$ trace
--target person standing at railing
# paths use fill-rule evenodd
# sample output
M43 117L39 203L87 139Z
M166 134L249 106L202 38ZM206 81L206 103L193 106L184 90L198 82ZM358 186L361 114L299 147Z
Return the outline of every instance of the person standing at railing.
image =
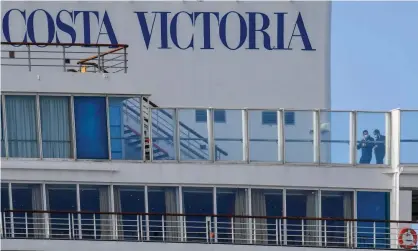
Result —
M374 130L375 142L374 151L376 160L376 164L383 164L383 162L385 155L385 141L386 139L384 135L381 135L379 130L377 129Z
M373 150L374 145L375 147L374 140L369 134L367 130L364 130L363 133L363 138L357 146L358 151L360 148L362 151L362 155L360 159L360 164L370 164L372 158Z

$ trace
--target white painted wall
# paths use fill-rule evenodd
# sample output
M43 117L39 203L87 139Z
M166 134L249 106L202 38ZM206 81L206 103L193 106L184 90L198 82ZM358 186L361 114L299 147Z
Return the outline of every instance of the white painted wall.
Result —
M15 8L26 12L27 18L33 10L43 9L50 13L54 21L59 11L95 10L99 11L99 21L103 19L104 12L107 11L115 34L119 43L129 44L129 72L126 82L114 82L118 87L119 91L127 93L131 84L137 87L139 92L152 94L155 103L164 106L255 107L330 108L329 78L330 2L287 2L283 1L258 3L244 2L156 2L123 2L119 3L67 2L28 2L2 1L2 18L8 10ZM203 37L202 21L198 18L194 27L187 21L187 17L179 18L178 36L181 44L186 43L194 32L195 49L183 50L178 49L164 50L157 49L161 39L160 32L152 35L150 50L146 48L138 20L134 11L170 11L174 13L181 11L217 11L223 15L229 11L237 11L247 19L245 12L251 11L265 13L271 21L268 31L272 39L271 43L275 45L277 29L275 12L286 12L284 28L284 40L286 47L290 41L298 13L300 12L314 51L304 51L301 37L294 37L291 46L292 50L246 50L248 39L242 48L234 51L226 49L220 42L217 21L211 22L211 31L213 50L199 50ZM10 16L10 25L14 28L9 32L12 41L22 41L27 27L21 15L14 10ZM48 34L45 15L41 12L36 13L34 20L36 42L46 42ZM71 24L70 14L61 13L62 22L70 23L76 31L76 42L84 42L81 14L77 17L75 23ZM239 40L237 19L232 17L227 26L227 37L230 44ZM95 18L91 15L90 25L92 41L96 41L100 27ZM72 42L69 35L58 30L57 35L61 42ZM65 85L69 83L61 78L60 81L48 85ZM262 49L262 36L257 34L257 45ZM109 43L106 35L101 35L99 43ZM38 68L34 71L51 73L52 69ZM157 17L154 29L160 31L161 24ZM256 24L262 26L261 20L256 19ZM150 14L147 20L153 21ZM1 41L5 41L4 32ZM27 81L24 85L33 85ZM36 91L46 91L41 88ZM297 28L295 34L299 34Z
M392 187L392 176L384 172L388 171L380 168L330 167L304 166L296 165L260 165L238 164L168 163L129 163L125 162L69 161L29 161L8 160L1 163L3 181L18 181L37 182L41 181L71 183L77 182L86 183L102 183L139 184L204 185L258 187L284 187L349 189L382 190L390 191Z

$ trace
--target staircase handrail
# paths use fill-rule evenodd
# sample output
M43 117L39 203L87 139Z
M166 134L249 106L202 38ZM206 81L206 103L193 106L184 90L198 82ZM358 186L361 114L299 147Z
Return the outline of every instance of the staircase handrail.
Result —
M181 146L187 149L196 156L201 159L208 159L208 154L202 151L201 151L200 147L198 147L194 145L188 145L181 142L180 141L180 146ZM168 133L167 131L163 130L160 126L156 125L154 121L153 120L152 125L153 131L158 129L158 131L161 131L167 138L169 140L173 141L173 136ZM131 107L127 105L124 105L127 109L137 115L139 115L137 111L136 111ZM139 124L140 120L140 119L131 114L126 112L127 115L133 119L135 119ZM190 157L193 157L185 151L181 151ZM136 131L132 130L134 133L140 136L140 134L134 132ZM198 153L196 150L200 151L202 153ZM165 127L170 130L171 129L166 126ZM167 123L168 123L166 120L162 119L163 120ZM193 148L197 149L195 150L191 149Z
M189 131L196 136L201 140L207 144L209 144L207 139L206 139L194 130L183 123L179 121L179 125L182 127L183 127L188 131ZM225 156L228 156L228 153L222 149L215 145L215 150L219 152ZM143 99L149 103L153 108L159 108L157 105L148 99L144 97ZM171 119L173 119L172 115L167 112L163 109L158 109L158 110Z
M126 127L130 130L136 135L140 137L141 137L141 134L131 127L132 126L127 125L123 125ZM158 144L153 143L153 147L155 147L164 153L168 155L170 155L166 152L168 151L166 151L157 145Z

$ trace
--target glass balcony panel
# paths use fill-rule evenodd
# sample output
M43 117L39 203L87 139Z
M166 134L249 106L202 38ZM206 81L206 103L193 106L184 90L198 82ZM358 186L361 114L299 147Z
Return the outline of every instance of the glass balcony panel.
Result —
M310 132L313 128L313 111L294 111L294 120L292 124L286 117L289 111L285 111L285 124L284 128L285 144L285 162L290 163L313 163L313 134Z
M362 164L384 164L385 160L386 134L386 113L382 112L358 112L357 115L357 163Z
M321 142L320 147L321 163L348 164L350 159L349 153L350 151L349 139L350 137L350 112L321 112L320 131L320 138Z
M142 132L141 127L141 115L140 111L141 107L141 99L138 97L109 97L109 121L110 131L111 149L112 159L119 160L142 160L142 141L141 136Z
M208 132L206 110L204 109L179 109L178 113L180 126L179 131L180 129L180 160L209 160Z
M218 115L220 110L214 110L214 142L216 147L215 154L215 160L236 161L243 161L243 144L242 121L242 110L225 110L225 120L222 120L222 116ZM220 154L219 148L227 152L228 154L227 156Z
M249 155L250 161L265 162L274 162L278 161L278 138L277 115L277 111L273 110L269 111L249 110L248 113L249 146Z
M152 111L152 139L153 147L152 145L153 156L153 160L157 161L160 160L175 160L176 157L175 152L175 136L176 127L175 114L175 109L169 109L153 108Z
M401 123L400 142L401 140L400 147L400 162L403 164L418 164L418 129L417 131L418 125L418 111L401 111Z

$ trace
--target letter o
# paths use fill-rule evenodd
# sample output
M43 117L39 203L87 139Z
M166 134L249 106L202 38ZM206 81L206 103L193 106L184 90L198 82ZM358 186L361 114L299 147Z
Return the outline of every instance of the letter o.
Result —
M46 11L42 9L38 9L34 11L33 11L28 18L27 26L27 30L29 38L33 43L37 43L36 38L35 40L34 20L35 13L38 11L41 11L45 13L47 21L48 33L48 39L46 43L52 43L55 35L55 26L54 21L50 14Z
M247 35L247 26L245 20L239 13L234 11L230 11L224 15L220 21L220 29L219 27L220 38L222 42L228 49L232 50L236 50L240 48L244 43L246 41ZM240 40L238 45L236 48L232 48L228 45L226 37L226 23L228 15L232 13L234 13L238 15L240 22Z

